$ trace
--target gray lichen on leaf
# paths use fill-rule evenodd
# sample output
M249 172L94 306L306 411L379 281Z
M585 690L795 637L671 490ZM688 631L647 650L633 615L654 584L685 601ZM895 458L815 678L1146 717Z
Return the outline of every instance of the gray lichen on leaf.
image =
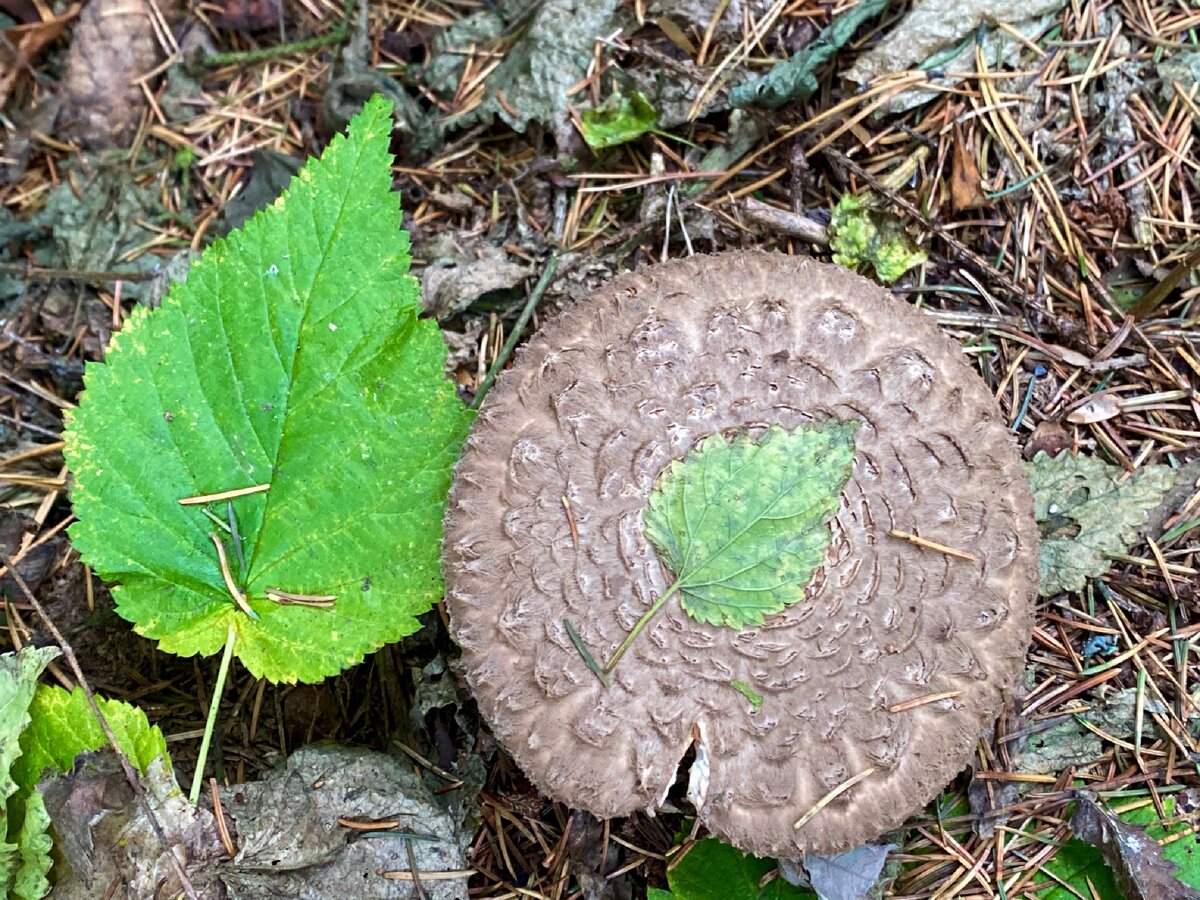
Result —
M1145 522L1150 509L1157 505L1174 481L1173 469L1163 465L1142 466L1125 481L1119 480L1123 470L1094 457L1075 455L1065 451L1054 458L1040 452L1026 467L1034 497L1035 515L1042 535L1039 566L1039 592L1044 596L1083 589L1088 579L1102 576L1110 569L1112 555L1125 553L1137 537L1137 528Z

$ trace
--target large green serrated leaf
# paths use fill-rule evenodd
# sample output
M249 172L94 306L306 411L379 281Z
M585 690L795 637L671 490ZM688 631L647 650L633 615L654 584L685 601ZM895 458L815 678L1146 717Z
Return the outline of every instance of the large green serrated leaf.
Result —
M1137 537L1137 527L1146 522L1148 511L1160 502L1175 480L1173 470L1163 465L1143 466L1122 482L1124 470L1094 457L1073 454L1065 451L1054 458L1039 452L1026 467L1034 499L1035 513L1041 532L1039 571L1039 591L1044 597L1065 591L1082 591L1088 579L1103 576L1111 566L1110 555L1125 553Z
M69 422L67 458L75 479L73 540L84 557L115 589L118 612L167 651L183 655L215 653L234 628L236 654L254 675L277 681L316 681L361 660L365 654L414 631L441 591L439 557L442 511L452 468L471 418L442 372L446 350L434 323L417 320L417 284L408 274L409 255L397 198L390 190L390 104L376 97L318 160L310 161L281 198L227 239L215 242L156 312L138 309L109 349L106 365L89 365L80 405ZM267 485L269 489L203 508L180 505L179 499ZM211 534L221 535L230 574L255 616L240 610L223 576ZM279 604L266 591L336 598L331 607ZM245 567L232 534L221 527L232 504Z
M790 431L774 425L759 440L744 431L727 441L723 435L713 435L664 471L649 499L645 517L645 533L676 577L675 587L685 611L698 621L737 628L762 624L764 616L776 613L804 597L804 588L819 565L832 535L828 525L839 506L839 495L850 475L857 424L831 421L817 428L803 427Z

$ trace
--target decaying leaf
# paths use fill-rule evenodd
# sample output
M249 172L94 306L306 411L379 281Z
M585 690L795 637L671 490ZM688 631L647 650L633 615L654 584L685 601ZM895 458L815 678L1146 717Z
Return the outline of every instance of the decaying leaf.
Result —
M800 427L790 431L775 425L760 440L743 431L728 442L723 435L713 435L664 470L646 505L645 533L677 579L667 593L679 592L683 609L697 621L737 628L762 624L763 618L805 598L804 590L832 537L827 524L838 509L840 492L850 475L857 424L830 421L817 428Z
M840 854L825 856L809 854L804 857L802 862L812 888L821 900L856 900L879 895L873 891L879 880L890 852L896 846L891 844L867 843Z
M1117 886L1126 900L1200 900L1200 892L1182 883L1176 876L1177 865L1163 856L1162 847L1139 826L1128 824L1097 802L1094 796L1086 792L1078 792L1076 800L1076 810L1069 825L1077 837L1097 847L1112 869Z
M153 189L139 185L124 168L105 166L75 178L63 179L51 192L44 207L30 222L50 235L51 240L35 242L35 254L40 264L84 271L103 271L119 268L150 273L162 262L155 254L138 252L153 236L145 226L159 218L158 206ZM144 300L148 294L147 282L123 282L122 297Z
M960 125L955 123L952 150L950 191L952 209L957 213L985 206L987 202L981 188L981 177L973 148L964 134Z
M1160 91L1164 100L1170 102L1176 95L1175 84L1182 85L1186 91L1189 85L1200 81L1200 50L1188 50L1179 52L1167 58L1156 67L1161 83Z
M236 825L241 847L235 859L222 867L221 876L233 900L257 900L264 897L285 897L309 900L351 896L359 900L406 900L415 896L410 859L414 861L428 900L458 900L467 896L466 874L447 878L445 873L462 873L471 836L407 762L385 754L334 746L309 746L291 755L283 766L262 781L222 789L223 807ZM345 827L339 820L379 824L378 830Z
M456 232L444 231L413 248L413 255L426 263L420 268L414 267L414 273L421 282L421 302L424 309L439 319L445 319L465 311L485 296L499 292L514 292L534 271L528 263L511 258L505 250L473 231Z
M47 810L52 821L60 863L55 870L54 897L63 900L94 900L115 884L124 888L114 897L137 898L182 896L183 891L168 853L174 853L200 897L221 897L214 864L225 855L211 812L188 803L164 759L158 757L140 776L147 803L164 834L161 839L112 754L106 752L84 758L73 772L52 779L43 786Z
M1146 521L1149 510L1155 507L1174 482L1174 470L1162 465L1143 466L1123 481L1124 470L1091 456L1073 455L1065 451L1054 458L1040 452L1026 467L1035 499L1035 513L1042 535L1039 571L1039 591L1044 596L1083 589L1088 579L1102 576L1111 567L1109 556L1126 552L1137 536L1137 527Z
M865 85L882 76L918 68L942 70L936 82L940 87L961 81L963 73L975 70L975 36L980 26L987 26L982 43L983 54L989 65L1016 63L1021 54L1030 52L1024 43L997 25L1003 23L1014 28L1027 39L1035 39L1049 26L1053 17L1064 4L1064 0L1010 0L999 4L992 0L922 0L877 44L858 58L843 75L858 84ZM911 108L942 94L941 90L915 87L887 100L881 107L881 111L896 112Z
M834 208L828 231L834 262L855 270L872 269L879 281L885 285L893 282L909 269L925 261L927 255L917 247L904 231L902 225L882 208L874 195L857 196L845 193Z
M223 235L234 229L239 228L257 212L264 209L279 197L302 166L303 161L291 156L268 149L257 149L251 153L251 165L247 174L243 176L239 191L224 205L218 225L218 233Z
M511 0L458 21L435 39L430 61L424 68L424 80L428 88L449 101L455 99L468 47L516 34L501 63L485 78L483 99L440 124L440 128L460 128L489 121L497 115L515 130L523 132L533 120L553 130L565 126L568 120L569 89L586 75L596 39L611 34L618 0L550 0L532 5L522 0Z
M1194 788L1175 793L1159 792L1164 820L1148 795L1141 802L1122 799L1114 810L1125 825L1145 828L1147 837L1157 842L1167 840L1161 844L1164 859L1178 867L1174 875L1185 885L1194 889L1200 888L1200 841L1193 832L1195 819L1200 800ZM1081 897L1114 898L1124 896L1104 855L1099 848L1075 836L1064 843L1044 865L1043 873L1055 877L1049 888L1037 892L1038 900L1077 900ZM1177 895L1168 893L1172 900Z
M1082 403L1070 410L1066 416L1067 421L1073 424L1086 424L1108 420L1119 415L1122 409L1119 398L1113 394L1097 394L1089 397Z

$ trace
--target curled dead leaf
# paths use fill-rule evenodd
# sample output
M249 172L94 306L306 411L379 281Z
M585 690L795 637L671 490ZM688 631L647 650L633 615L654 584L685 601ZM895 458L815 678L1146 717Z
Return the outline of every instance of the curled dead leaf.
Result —
M956 123L954 127L953 149L950 188L952 209L956 213L980 208L987 205L987 200L981 189L981 177L971 143L963 133L960 125Z
M29 69L42 50L62 34L66 26L79 12L80 4L74 4L62 15L5 29L0 44L0 108L3 106L21 74Z
M1066 415L1067 421L1074 424L1087 424L1109 420L1119 415L1123 409L1119 400L1114 394L1099 394L1088 397Z

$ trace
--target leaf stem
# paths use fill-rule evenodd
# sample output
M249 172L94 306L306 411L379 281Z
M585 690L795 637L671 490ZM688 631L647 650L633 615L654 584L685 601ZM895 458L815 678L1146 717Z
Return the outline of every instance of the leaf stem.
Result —
M662 607L680 588L681 582L677 579L643 614L603 668L604 673L611 673L619 661L643 629Z
M477 389L469 409L478 410L491 386L511 355L522 335L537 305L549 286L557 267L559 255L556 249L547 258L542 274L537 283L530 293L525 306L509 334L505 343Z
M216 723L217 714L232 659L236 636L235 626L231 622L228 627L228 634L212 695L205 728L189 795L189 802L193 805L198 804L206 761Z

